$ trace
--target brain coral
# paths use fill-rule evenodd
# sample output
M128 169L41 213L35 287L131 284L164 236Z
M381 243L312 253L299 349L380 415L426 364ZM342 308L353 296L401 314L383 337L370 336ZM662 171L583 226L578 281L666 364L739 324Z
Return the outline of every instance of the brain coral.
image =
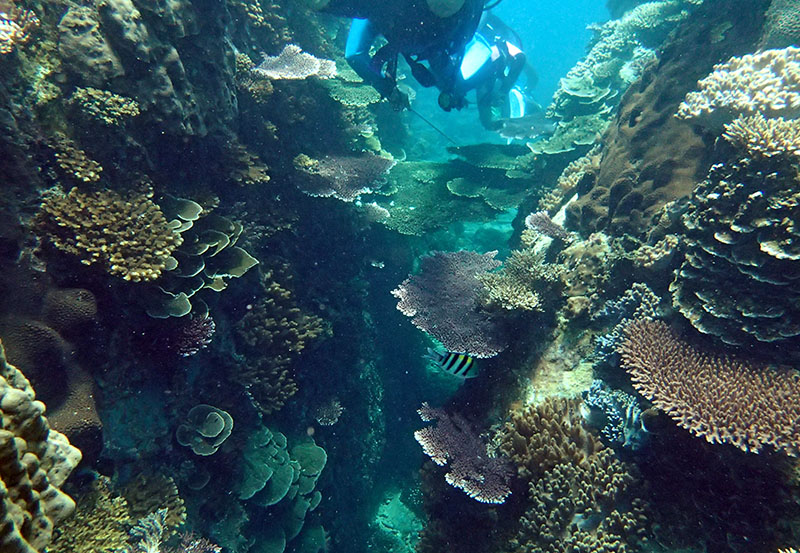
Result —
M34 391L22 373L7 363L0 344L0 414L2 421L0 437L0 542L2 551L10 553L31 553L45 548L50 541L54 524L68 516L74 509L75 503L59 489L81 458L80 451L70 445L66 437L50 428L44 416L44 405L35 399Z
M172 251L183 242L181 236L167 221L161 209L151 200L152 192L148 191L124 196L109 189L88 193L73 188L66 194L59 189L53 189L44 198L36 220L37 232L57 249L80 258L81 263L88 265L102 265L109 273L130 281L149 281L158 278L169 264Z

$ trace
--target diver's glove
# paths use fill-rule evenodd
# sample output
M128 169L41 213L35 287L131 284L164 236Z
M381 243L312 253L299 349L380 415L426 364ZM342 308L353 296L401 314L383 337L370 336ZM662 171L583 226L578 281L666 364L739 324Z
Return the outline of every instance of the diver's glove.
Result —
M387 98L390 104L395 111L402 111L410 108L410 103L409 96L395 87L390 93Z

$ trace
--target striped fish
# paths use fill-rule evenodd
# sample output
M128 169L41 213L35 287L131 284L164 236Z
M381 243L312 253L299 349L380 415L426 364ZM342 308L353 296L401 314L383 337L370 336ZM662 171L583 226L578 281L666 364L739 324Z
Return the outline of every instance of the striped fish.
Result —
M474 368L474 358L468 354L448 352L441 352L428 348L426 358L430 359L438 368L454 376L461 378L472 378L478 375L478 371Z

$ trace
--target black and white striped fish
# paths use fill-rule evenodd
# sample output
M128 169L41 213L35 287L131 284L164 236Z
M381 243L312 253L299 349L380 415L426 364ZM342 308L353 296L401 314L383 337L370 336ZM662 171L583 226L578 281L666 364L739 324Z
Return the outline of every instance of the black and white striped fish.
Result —
M472 378L479 375L474 365L475 359L470 355L461 353L445 352L441 352L428 348L426 358L430 359L438 368L454 376L461 378Z

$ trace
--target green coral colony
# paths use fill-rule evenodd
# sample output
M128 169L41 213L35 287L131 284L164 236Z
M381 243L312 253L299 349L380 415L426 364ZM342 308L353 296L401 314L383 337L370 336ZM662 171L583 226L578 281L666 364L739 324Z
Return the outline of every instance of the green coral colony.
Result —
M520 132L519 120L506 119L497 134L479 129L472 109L439 112L418 62L399 69L397 92L414 114L364 81L348 47L349 21L332 15L340 0L92 0L0 0L0 553L314 553L331 551L405 553L796 553L800 546L800 2L796 0L609 0L605 3L494 1L493 13L541 45L558 31L557 60L535 52L547 133ZM450 18L461 1L397 2ZM551 21L557 11L568 11L575 21Z

